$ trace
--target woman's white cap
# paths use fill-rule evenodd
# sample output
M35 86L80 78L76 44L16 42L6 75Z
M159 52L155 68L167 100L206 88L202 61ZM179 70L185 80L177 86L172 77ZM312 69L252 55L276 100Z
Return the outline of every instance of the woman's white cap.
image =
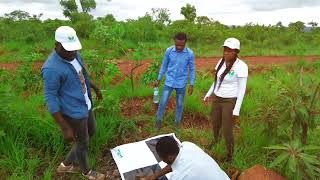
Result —
M225 40L223 45L221 46L228 47L231 49L236 49L240 50L240 41L238 39L234 38L229 38Z

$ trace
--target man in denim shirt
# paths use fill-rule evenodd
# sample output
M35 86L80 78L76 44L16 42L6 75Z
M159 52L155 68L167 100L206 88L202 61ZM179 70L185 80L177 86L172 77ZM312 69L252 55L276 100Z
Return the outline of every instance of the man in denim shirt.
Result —
M67 172L71 173L76 172L74 165L75 161L79 161L81 171L84 176L89 179L104 179L105 175L89 169L88 152L89 138L95 133L96 127L95 117L92 111L92 101L90 87L91 87L95 90L98 99L103 99L100 91L95 85L90 82L89 78L80 55L77 51L81 49L81 45L75 31L71 27L65 26L60 26L55 33L55 49L42 67L42 74L44 82L44 95L50 112L61 129L65 140L74 141L73 146L63 162L62 161L57 170L58 173L63 173Z
M194 55L191 49L186 47L187 37L185 33L180 32L176 34L174 38L175 42L175 45L168 48L166 51L159 74L157 82L155 84L156 87L158 87L163 76L166 72L166 78L165 83L159 105L157 114L156 129L160 129L162 125L162 121L166 105L173 90L177 91L176 92L176 109L175 124L178 128L180 126L183 109L183 102L187 84L188 80L188 73L190 76L190 85L188 91L189 95L191 95L193 91L193 87L195 79L195 64Z

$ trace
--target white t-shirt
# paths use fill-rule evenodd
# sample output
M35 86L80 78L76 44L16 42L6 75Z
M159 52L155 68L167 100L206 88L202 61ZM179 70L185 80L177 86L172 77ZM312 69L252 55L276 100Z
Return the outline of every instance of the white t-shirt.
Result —
M171 166L172 170L172 174L171 175L170 180L195 180L199 179L204 180L230 180L226 173L221 169L214 159L213 159L200 148L196 145L190 142L182 142L180 148L180 152Z
M220 81L220 77L226 68L226 63L223 64L217 74L217 84L214 90L214 94L219 97L226 98L237 98L236 104L234 109L233 111L233 115L239 116L241 106L245 92L248 74L248 67L245 62L244 62L238 58L237 59L230 70L230 71L224 78L219 88ZM215 82L214 81L211 87L204 98L209 97L212 95ZM216 71L222 59L220 59L215 68Z
M237 59L230 70L230 71L224 78L221 84L220 88L218 87L220 83L220 78L221 74L225 71L226 67L226 63L223 64L220 69L217 75L217 84L214 92L217 96L225 98L234 98L238 96L238 78L244 77L248 77L248 67L242 60L238 59ZM221 59L216 66L215 69L216 71L218 67L221 61Z
M82 67L76 59L73 60L69 62L71 63L78 74L81 84L82 88L82 91L84 95L86 101L87 107L88 105L88 110L90 110L92 105L90 100L88 96L88 90L86 85Z

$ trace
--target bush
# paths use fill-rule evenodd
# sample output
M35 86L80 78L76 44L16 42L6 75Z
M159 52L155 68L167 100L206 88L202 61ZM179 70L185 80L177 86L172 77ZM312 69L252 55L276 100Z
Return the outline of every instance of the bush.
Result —
M21 91L28 94L32 94L40 92L43 88L43 84L42 77L39 71L34 71L32 65L34 63L30 62L29 62L19 65L21 66L17 69L14 84L15 88L18 92Z
M74 28L76 31L78 36L84 38L89 38L90 34L92 34L94 27L93 16L90 15L86 13L75 13L73 14L72 15L71 20L73 24Z

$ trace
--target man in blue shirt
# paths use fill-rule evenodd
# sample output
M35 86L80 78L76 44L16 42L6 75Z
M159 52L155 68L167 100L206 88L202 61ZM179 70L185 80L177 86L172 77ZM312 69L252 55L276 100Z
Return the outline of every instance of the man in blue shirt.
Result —
M90 81L82 60L78 52L82 47L74 29L67 26L60 26L55 33L55 49L42 67L42 74L44 82L44 94L48 107L49 111L61 129L65 140L74 142L73 146L63 162L62 161L57 169L58 174L67 172L71 173L76 172L74 165L75 161L79 161L81 171L84 176L89 179L104 179L105 175L89 169L88 152L89 138L95 133L96 127L95 117L92 111L92 101L90 87L92 87L95 91L99 100L101 100L102 96L100 90Z
M177 91L176 92L176 110L175 123L178 128L179 124L180 126L183 109L183 102L187 84L188 80L188 73L190 76L190 85L188 91L189 95L191 95L193 91L193 87L195 79L195 59L192 50L186 47L187 37L185 33L180 32L176 34L174 38L175 44L174 46L169 47L166 51L158 77L158 79L155 84L156 87L158 87L163 76L166 72L166 78L165 83L159 105L157 115L156 125L156 129L160 129L162 125L162 121L164 114L165 108L167 104L169 98L173 90Z

